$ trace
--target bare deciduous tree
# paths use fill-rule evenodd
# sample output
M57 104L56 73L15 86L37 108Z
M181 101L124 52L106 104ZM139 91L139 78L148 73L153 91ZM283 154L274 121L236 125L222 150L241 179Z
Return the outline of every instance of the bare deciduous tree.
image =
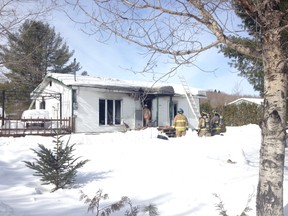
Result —
M64 0L73 8L72 13L76 12L81 15L81 20L74 20L87 26L86 31L97 36L99 40L106 40L113 36L119 37L146 48L151 57L143 71L152 71L158 56L163 54L169 56L176 66L170 70L173 71L181 66L194 64L195 57L204 51L221 44L225 44L240 53L261 59L264 64L264 114L261 125L262 136L260 156L259 179L257 195L257 216L283 216L283 184L285 145L287 74L287 58L284 48L282 36L287 30L287 1L281 0L173 0L100 0L91 1L81 0L76 1ZM234 25L234 12L233 4L237 4L246 13L256 21L259 29L259 43L254 46L239 43L234 38L249 37L240 26Z
M233 88L232 91L234 95L240 96L243 89L242 89L241 85L241 81L236 83L235 83Z

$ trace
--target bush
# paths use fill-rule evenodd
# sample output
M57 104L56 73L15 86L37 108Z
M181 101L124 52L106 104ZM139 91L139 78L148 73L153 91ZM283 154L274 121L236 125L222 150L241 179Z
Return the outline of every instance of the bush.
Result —
M259 124L262 118L263 114L263 108L255 104L241 103L243 104L237 105L228 105L224 107L223 111L223 115L225 120L226 126L240 126L250 124Z
M46 185L52 183L55 187L51 190L53 192L61 188L64 188L75 183L75 178L77 173L77 169L81 168L85 164L89 161L87 160L77 162L79 157L75 159L72 153L73 153L75 144L69 145L69 139L65 145L63 144L63 140L61 140L62 136L56 135L54 138L53 143L55 143L55 146L53 150L48 149L42 144L38 144L39 150L31 149L37 156L35 164L34 162L24 161L26 166L36 171L34 175L41 177L42 184Z
M212 110L216 110L219 114L223 116L225 126L241 126L249 124L259 124L262 118L263 114L263 107L259 106L255 104L241 103L243 104L237 105L233 104L233 105L220 106L213 108L208 104L210 103L205 103L200 105L200 111L204 111L208 113L212 114Z
M227 213L227 211L224 206L224 204L219 195L217 194L213 194L218 200L219 201L215 206L217 210L218 211L220 216L230 216ZM251 204L252 199L254 196L254 194L250 194L252 195L249 195L246 205L240 215L241 216L248 216L248 213L252 210L249 206L250 202Z
M81 193L80 198L81 202L83 199L85 204L88 204L88 208L87 212L91 212L95 214L95 216L109 216L113 213L118 212L122 209L128 204L128 208L125 212L124 216L137 216L139 212L146 213L150 216L157 216L159 215L157 207L153 204L147 205L149 206L144 206L141 208L138 206L133 206L132 201L126 196L124 196L118 201L109 205L101 206L100 201L108 199L108 194L103 194L103 190L98 190L93 198L90 198L85 194L81 190L80 193Z

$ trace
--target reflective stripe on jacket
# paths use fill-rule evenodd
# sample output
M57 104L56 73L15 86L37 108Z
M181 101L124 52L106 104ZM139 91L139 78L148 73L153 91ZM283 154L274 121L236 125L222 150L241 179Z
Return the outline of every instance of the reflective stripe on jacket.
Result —
M174 119L173 125L175 129L181 131L185 131L188 127L188 121L186 116L182 114L177 114Z
M199 129L204 131L205 130L210 130L210 125L209 118L207 117L201 117L200 116L199 121L198 127Z

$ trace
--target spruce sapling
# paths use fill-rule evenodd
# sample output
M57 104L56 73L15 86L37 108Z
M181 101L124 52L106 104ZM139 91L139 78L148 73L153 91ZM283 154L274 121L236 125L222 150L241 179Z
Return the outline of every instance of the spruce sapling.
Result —
M36 171L33 175L41 177L42 185L52 184L55 186L51 192L53 192L61 188L66 188L64 187L70 186L75 183L75 179L77 172L77 170L86 164L89 160L78 161L79 157L75 158L73 154L75 144L69 145L69 139L65 145L61 135L56 135L54 138L53 143L55 143L53 150L47 148L42 144L38 144L39 150L31 149L38 156L35 158L35 162L24 161L26 166Z

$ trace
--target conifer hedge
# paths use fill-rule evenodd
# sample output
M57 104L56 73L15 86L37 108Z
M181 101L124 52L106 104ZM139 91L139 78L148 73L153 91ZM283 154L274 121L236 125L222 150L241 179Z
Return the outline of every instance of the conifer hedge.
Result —
M225 125L228 126L241 126L249 124L259 124L262 118L263 114L263 107L255 104L243 103L242 103L238 105L231 104L233 105L219 106L213 109L209 103L204 103L200 105L200 110L211 114L212 116L213 111L217 111L219 114L223 116Z

